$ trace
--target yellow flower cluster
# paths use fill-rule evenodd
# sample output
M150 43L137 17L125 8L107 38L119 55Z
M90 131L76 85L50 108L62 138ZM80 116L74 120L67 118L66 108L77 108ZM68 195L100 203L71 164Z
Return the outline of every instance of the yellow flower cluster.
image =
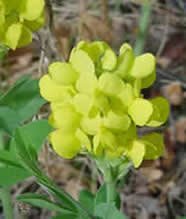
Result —
M89 43L82 41L72 50L70 57L69 62L55 62L49 66L49 72L40 79L40 91L42 96L51 103L51 114L49 118L50 123L55 129L50 135L49 139L55 151L61 156L68 159L72 158L81 152L85 152L93 154L96 156L103 156L111 159L126 156L132 161L135 167L138 167L144 159L155 159L163 153L164 146L162 136L157 133L152 133L138 138L136 126L147 126L154 127L159 126L166 122L169 112L169 106L167 102L164 98L160 97L148 100L144 99L141 90L150 86L154 81L156 77L155 70L155 58L152 54L148 53L135 57L132 48L126 43L122 45L118 55L104 42L98 41Z
M27 45L32 42L32 32L38 30L44 23L44 7L45 3L44 0L0 0L0 43L2 43L13 49Z

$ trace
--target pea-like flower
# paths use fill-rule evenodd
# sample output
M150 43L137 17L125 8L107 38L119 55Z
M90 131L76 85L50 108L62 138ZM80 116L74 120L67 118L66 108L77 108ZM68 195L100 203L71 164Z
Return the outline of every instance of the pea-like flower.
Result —
M90 43L82 41L72 50L70 57L69 62L56 62L50 65L48 73L41 78L40 83L40 90L41 94L51 105L51 114L48 120L55 130L50 134L49 139L55 151L61 156L65 158L71 159L79 153L89 153L99 157L103 156L112 159L125 156L131 160L136 168L138 167L144 159L157 159L164 151L163 137L157 133L152 133L139 137L137 133L137 127L149 126L150 127L156 127L161 125L166 122L169 112L169 104L164 98L158 97L148 100L144 99L141 90L152 85L156 78L155 70L156 66L156 62L155 58L152 54L148 53L135 57L132 48L126 43L122 45L118 55L104 42L98 41Z
M32 42L32 32L38 30L44 23L44 4L45 6L44 0L0 0L0 42L13 49L27 45Z

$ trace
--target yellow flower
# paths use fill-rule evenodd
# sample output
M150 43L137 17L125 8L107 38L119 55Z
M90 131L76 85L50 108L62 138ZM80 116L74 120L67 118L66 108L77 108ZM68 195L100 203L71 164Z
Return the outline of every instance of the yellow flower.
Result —
M0 0L0 28L1 32L0 33L1 37L0 38L0 42L4 44L10 48L13 49L27 45L32 42L32 31L35 31L39 29L44 23L44 7L45 3L44 0Z
M125 43L121 47L118 57L106 43L98 41L90 43L82 41L72 51L70 57L69 62L55 62L49 66L49 73L43 76L40 80L40 91L42 96L51 103L51 114L49 118L50 123L56 130L52 132L49 139L55 151L61 156L68 159L73 157L80 153L90 153L95 156L113 159L125 156L131 160L136 168L138 167L144 159L157 159L163 152L163 144L162 135L155 133L140 137L137 136L137 127L148 126L154 127L159 126L166 122L169 112L169 106L167 102L164 98L160 97L148 100L144 99L141 93L142 89L150 86L155 81L155 58L152 54L148 53L135 57L131 46Z

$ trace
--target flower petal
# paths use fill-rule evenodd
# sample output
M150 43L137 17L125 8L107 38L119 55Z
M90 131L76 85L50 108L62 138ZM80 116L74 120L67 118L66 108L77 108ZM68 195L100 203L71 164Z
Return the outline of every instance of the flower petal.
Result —
M163 154L164 150L164 148L163 135L158 133L150 133L152 134L148 134L142 137L141 140L142 141L145 143L146 147L145 147L146 149L145 156L144 158L149 160L153 159L157 159L158 158Z
M134 63L130 72L130 75L135 78L144 78L150 75L154 72L156 62L155 58L152 54L148 53L141 55L136 57Z
M64 85L69 85L74 84L78 77L78 73L72 68L71 64L67 63L57 62L53 62L49 67L49 73L51 76L51 77L56 83Z
M13 49L15 49L16 48L21 37L23 25L20 23L15 23L9 26L5 35L5 39L6 45Z
M127 108L131 105L135 98L134 94L134 90L131 84L127 83L123 86L123 87L121 91L118 95L118 96L121 100L125 108Z
M52 80L50 76L46 74L41 78L39 82L40 92L41 94L46 100L55 102L59 101L63 101L72 97L72 89L71 91L70 87L65 87L57 84Z
M95 74L93 73L95 73L95 69L94 64L90 57L89 57L87 53L82 50L73 50L75 51L71 54L70 61L70 62L75 70L79 73Z
M154 69L153 73L146 77L142 79L142 80L141 88L144 89L142 88L147 88L151 86L154 82L156 79L156 73Z
M110 71L114 69L117 63L117 58L115 54L112 50L113 49L107 48L109 49L106 49L101 59L102 69L108 71Z
M21 13L21 17L27 20L32 21L40 17L44 9L45 2L43 1L45 0L25 0L24 3L24 7L22 7Z
M142 142L138 140L135 140L131 142L128 148L127 155L132 161L136 169L137 168L138 168L142 162L144 158L145 154L145 144Z
M81 148L81 144L79 140L75 135L76 134L71 133L67 134L68 133L63 133L63 131L59 129L51 133L49 138L52 145L57 154L64 158L69 159L73 158L75 156L80 152Z
M129 115L131 116L136 125L142 126L146 124L152 114L153 110L153 107L150 101L141 98L137 98L131 105L128 110Z
M81 123L81 127L84 132L90 135L96 135L99 131L102 121L100 115L98 115L94 117L89 118L91 117L86 117L82 118Z
M121 92L124 85L123 81L116 75L115 75L111 73L106 73L102 74L99 78L99 80L98 85L100 90L107 95L112 96L119 95L117 94Z
M75 107L77 112L81 113L83 115L88 115L90 111L93 106L93 104L91 99L92 98L85 94L79 94L78 92L78 94L74 96L73 101L73 103Z
M54 123L56 128L61 128L64 132L68 131L66 132L72 131L77 129L80 124L80 115L74 110L72 106L65 104L62 108L58 108L58 109L52 112Z
M161 125L166 122L167 119L169 115L170 109L169 103L168 102L165 98L161 97L157 97L153 99L152 98L150 102L152 103L153 107L153 112L150 118L148 123L146 124L151 127L156 127Z
M103 122L104 126L108 128L113 130L114 131L124 131L128 130L129 126L130 128L131 121L128 115L126 114L121 115L117 115L117 114L111 111L107 114L107 115L103 120Z
M81 146L84 148L86 148L90 153L92 150L91 141L90 140L86 134L80 129L79 128L76 132L76 136L79 140L81 142Z
M92 94L95 90L97 87L97 83L98 85L97 79L95 75L88 72L86 73L82 73L77 81L76 86L76 88L79 92L87 94Z
M133 64L134 60L134 54L132 48L127 44L123 44L123 45L120 50L120 54L118 58L117 65L117 66L113 73L119 75L122 79L126 79L129 75L129 72Z

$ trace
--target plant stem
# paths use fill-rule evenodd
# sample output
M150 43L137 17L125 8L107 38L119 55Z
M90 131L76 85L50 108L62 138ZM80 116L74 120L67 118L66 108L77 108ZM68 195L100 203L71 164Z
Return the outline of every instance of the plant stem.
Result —
M135 45L135 53L136 55L140 55L143 52L145 44L146 39L148 32L150 20L152 9L152 4L151 2L146 0L142 7L141 12L141 14L139 24L139 31Z
M110 24L109 19L109 11L108 0L101 0L102 4L102 16L103 20L107 26L109 26L109 22Z
M13 219L13 211L12 207L11 198L10 190L7 188L1 188L0 190L0 194L2 202L3 207L4 217L6 219Z
M112 174L112 170L111 168L107 168L105 172L105 177L104 175L105 179L106 187L107 199L107 203L112 202L114 202L116 198L116 185L115 180Z
M107 182L109 183L106 183L107 199L108 204L110 202L114 202L115 200L116 194L115 183L111 182Z

